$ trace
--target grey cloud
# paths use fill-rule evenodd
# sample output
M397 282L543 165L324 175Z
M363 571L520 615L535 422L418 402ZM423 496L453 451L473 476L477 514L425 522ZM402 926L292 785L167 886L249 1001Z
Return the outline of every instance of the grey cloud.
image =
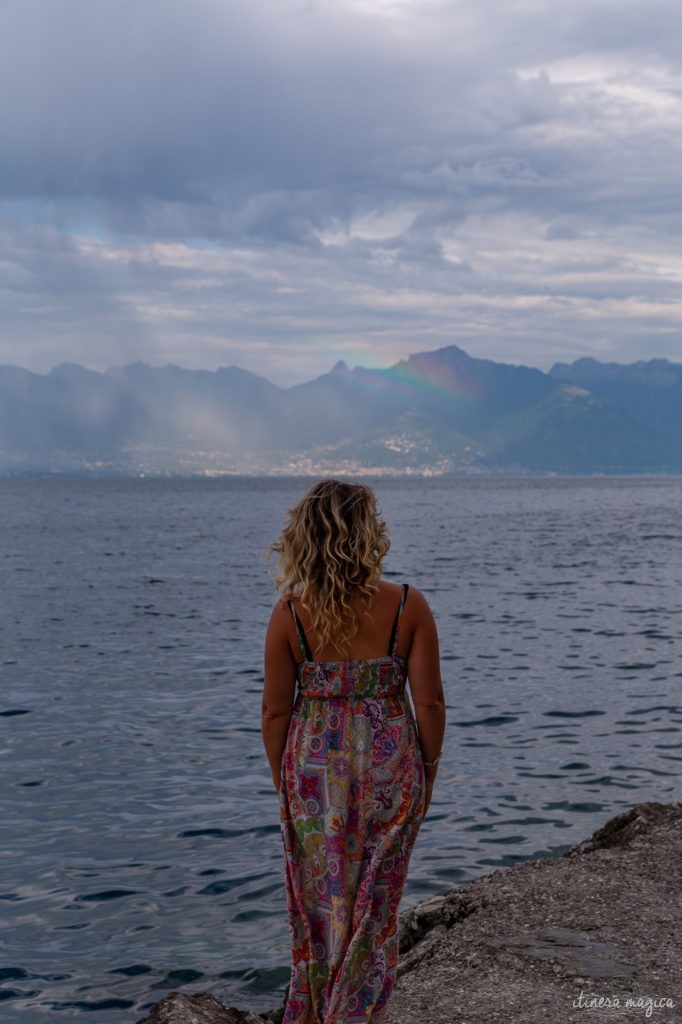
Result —
M675 0L656 0L645 7L620 0L529 0L406 4L399 19L365 15L341 2L126 0L100 4L87 0L7 0L0 8L0 112L4 149L0 173L4 359L44 366L67 356L100 367L111 362L110 351L208 366L237 361L257 370L264 351L279 373L309 375L286 367L293 360L322 368L354 347L398 357L428 344L456 341L478 353L539 363L620 344L624 353L655 338L661 354L673 354L679 343L674 253L680 222L680 8ZM143 249L155 243L216 252L214 265L188 253L187 264Z
M557 13L556 5L487 3L480 15L462 5L414 6L412 36L358 15L313 5L261 2L246 5L203 0L192 6L172 0L93 5L89 0L67 0L59 4L30 2L5 5L0 66L6 85L0 91L7 156L0 172L0 188L6 197L91 196L104 203L113 227L141 211L140 231L155 221L159 230L172 233L179 205L185 205L179 231L188 219L210 237L266 236L312 243L312 229L410 192L416 202L436 207L454 221L493 196L501 203L546 209L590 206L594 215L610 215L599 189L604 175L615 170L612 160L603 168L597 131L609 112L587 95L576 105L573 86L552 84L545 74L519 79L517 68L585 52L596 29L599 45L619 54L622 41L601 41L599 27L614 19L615 4L573 4ZM608 151L621 153L620 176L645 172L644 151L665 151L670 135L642 124L635 144L615 137ZM642 54L653 33L651 18L628 41ZM587 130L585 139L567 137L562 129L577 124ZM441 166L453 168L450 181L437 174ZM621 195L615 181L612 204ZM671 180L664 189L673 200Z
M208 0L189 5L172 0L94 5L87 0L68 0L60 4L29 2L24 6L10 2L0 14L0 73L4 80L2 110L8 157L2 177L5 195L47 195L93 194L114 200L125 195L148 195L163 198L201 198L228 181L234 189L305 188L313 182L337 180L339 169L353 167L358 149L378 154L387 142L375 135L377 127L397 132L408 116L410 79L416 79L380 40L363 37L328 21L299 21L292 32L286 3L222 4Z

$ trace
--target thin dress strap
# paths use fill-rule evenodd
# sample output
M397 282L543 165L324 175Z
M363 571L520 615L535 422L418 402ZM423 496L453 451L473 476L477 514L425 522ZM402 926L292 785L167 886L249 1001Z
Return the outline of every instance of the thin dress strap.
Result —
M297 614L292 601L289 599L288 604L294 618L299 644L305 660L309 661L313 660L312 655L303 626Z
M400 623L408 590L409 590L409 584L402 584L402 591L400 603L393 622L391 634L389 642L388 653L389 656L395 656L397 653L397 649Z

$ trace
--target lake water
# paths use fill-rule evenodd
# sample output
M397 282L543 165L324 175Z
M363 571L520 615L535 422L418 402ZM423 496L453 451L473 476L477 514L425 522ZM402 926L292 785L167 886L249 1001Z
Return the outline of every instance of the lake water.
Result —
M0 898L4 921L0 942L0 1014L10 1024L92 1020L96 1024L130 1024L169 989L208 990L229 1002L262 1010L281 1001L289 958L278 810L259 737L263 633L275 595L262 553L281 528L284 509L300 498L310 481L287 479L154 480L0 479L2 570L0 740L1 789ZM374 483L392 534L387 574L422 588L432 605L440 632L449 721L434 801L415 848L403 906L527 858L559 854L619 812L642 800L679 799L682 768L682 480L678 479L380 479Z

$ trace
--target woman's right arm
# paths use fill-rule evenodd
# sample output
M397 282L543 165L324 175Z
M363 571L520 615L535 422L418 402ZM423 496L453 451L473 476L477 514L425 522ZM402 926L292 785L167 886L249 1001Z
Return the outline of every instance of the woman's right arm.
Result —
M440 670L439 646L436 626L428 603L419 590L411 587L410 595L413 630L407 665L411 697L414 705L419 739L424 762L430 762L437 758L442 749L446 718L445 701ZM425 765L426 795L425 813L428 808L439 764L431 766Z
M284 603L279 601L273 610L266 634L264 658L264 683L262 707L262 736L275 787L279 789L283 754L294 701L296 680L296 663L293 657L288 636L288 630L290 613Z

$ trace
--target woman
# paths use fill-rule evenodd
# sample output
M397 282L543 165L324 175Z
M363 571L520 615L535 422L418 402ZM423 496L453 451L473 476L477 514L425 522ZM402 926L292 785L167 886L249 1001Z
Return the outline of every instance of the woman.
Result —
M415 588L381 580L382 561L389 548L387 527L377 513L375 496L369 487L328 479L315 484L289 515L289 522L271 549L278 555L280 571L275 581L282 594L272 613L266 636L262 737L280 800L282 834L286 859L286 891L292 941L292 974L283 1024L382 1024L395 980L398 955L397 914L413 843L431 798L444 733L445 711L435 624L424 596ZM404 687L408 679L416 716L418 734Z

